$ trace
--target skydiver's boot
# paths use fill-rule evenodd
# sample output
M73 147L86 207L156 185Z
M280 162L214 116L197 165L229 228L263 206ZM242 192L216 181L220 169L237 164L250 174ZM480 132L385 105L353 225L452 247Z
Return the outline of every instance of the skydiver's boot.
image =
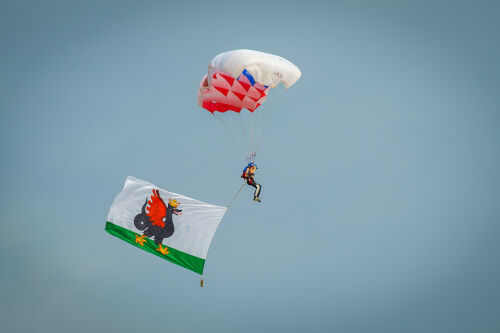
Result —
M255 196L253 200L257 202L261 202L260 198L257 196L256 197Z

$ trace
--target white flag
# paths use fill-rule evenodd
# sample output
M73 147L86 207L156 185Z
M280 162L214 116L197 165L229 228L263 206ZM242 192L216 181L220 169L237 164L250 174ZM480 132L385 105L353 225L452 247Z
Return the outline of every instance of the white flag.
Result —
M161 189L151 183L132 177L128 177L122 190L115 199L108 214L105 230L111 234L133 245L200 274L202 274L205 261L211 241L219 223L228 208L204 203L184 196Z

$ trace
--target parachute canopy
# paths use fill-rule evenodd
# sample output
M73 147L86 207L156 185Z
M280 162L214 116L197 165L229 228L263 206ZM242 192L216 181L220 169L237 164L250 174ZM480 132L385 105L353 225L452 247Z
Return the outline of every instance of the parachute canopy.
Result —
M271 89L282 83L287 89L297 82L301 75L299 68L289 61L279 56L257 51L243 49L225 52L218 55L210 62L207 73L203 78L200 84L198 94L198 105L212 113L215 119L219 120L230 135L234 144L239 151L249 162L253 162L261 141L262 136L270 119L271 112L274 108L269 107L269 103L259 109L271 92L280 89ZM245 108L250 112L241 112ZM258 108L258 112L253 112Z
M242 49L225 52L218 55L210 63L207 74L203 78L200 84L198 96L198 104L212 113L216 111L221 112L231 111L240 112L243 107L252 112L264 102L270 89L276 87L281 81L287 89L297 81L301 75L299 68L289 61L281 57L263 52Z

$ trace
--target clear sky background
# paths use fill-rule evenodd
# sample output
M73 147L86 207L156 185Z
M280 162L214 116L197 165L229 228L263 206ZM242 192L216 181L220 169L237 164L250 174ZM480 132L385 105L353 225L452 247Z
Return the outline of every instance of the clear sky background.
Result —
M7 332L500 332L500 99L500 5L493 1L184 1L1 1L0 8L0 144L1 162L0 323ZM205 287L200 289L198 275L131 246L103 231L108 210L128 175L144 179L168 190L221 206L228 203L240 185L239 175L244 162L219 124L195 103L198 85L211 59L220 52L244 47L281 55L301 67L302 77L295 86L275 96L273 117L257 159L260 168L257 179L263 184L262 204L251 202L251 188L245 188L226 215L214 237L205 266Z

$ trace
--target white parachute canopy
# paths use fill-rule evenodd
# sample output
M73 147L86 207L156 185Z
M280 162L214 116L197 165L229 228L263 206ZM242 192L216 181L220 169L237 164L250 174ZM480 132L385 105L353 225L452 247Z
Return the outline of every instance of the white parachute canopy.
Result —
M284 58L279 56L254 50L241 49L226 52L219 54L211 61L209 69L208 78L212 77L212 72L222 72L231 74L235 79L245 70L252 75L256 82L266 86L275 87L281 82L288 88L298 81L301 76L301 72L298 67L291 62Z

